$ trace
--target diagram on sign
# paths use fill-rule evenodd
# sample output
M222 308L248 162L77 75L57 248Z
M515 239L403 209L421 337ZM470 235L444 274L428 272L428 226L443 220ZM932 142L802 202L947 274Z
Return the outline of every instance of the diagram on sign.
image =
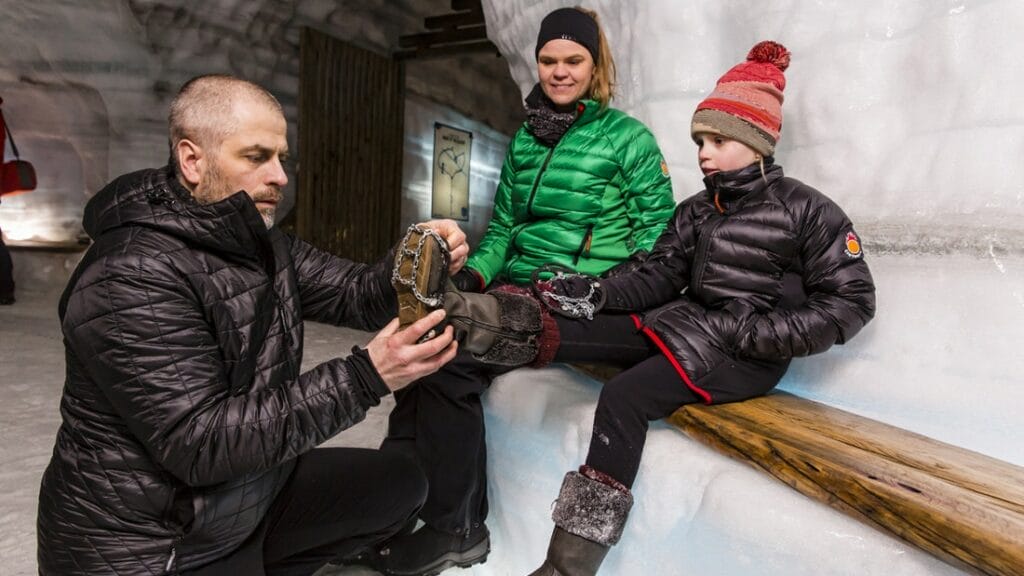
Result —
M469 216L469 194L470 158L472 133L437 123L435 127L432 193L432 218L448 218L465 221Z

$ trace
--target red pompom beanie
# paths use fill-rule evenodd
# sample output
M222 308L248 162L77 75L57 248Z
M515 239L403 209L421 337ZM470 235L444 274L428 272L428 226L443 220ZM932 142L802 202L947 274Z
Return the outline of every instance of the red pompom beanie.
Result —
M746 61L734 66L719 79L713 92L698 105L691 124L691 136L701 132L717 134L742 142L764 156L771 156L779 138L782 122L782 106L785 81L783 73L788 67L791 53L782 45L771 41L763 41L754 46L747 55Z

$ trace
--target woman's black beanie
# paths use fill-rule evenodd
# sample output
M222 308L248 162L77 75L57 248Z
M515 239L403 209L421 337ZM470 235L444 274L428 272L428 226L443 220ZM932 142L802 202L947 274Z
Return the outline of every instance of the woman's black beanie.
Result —
M548 42L555 39L563 39L572 41L585 47L590 53L595 63L598 61L599 34L597 22L593 18L581 11L571 7L554 10L543 19L540 28L535 49L535 58L539 58L539 53L542 47Z

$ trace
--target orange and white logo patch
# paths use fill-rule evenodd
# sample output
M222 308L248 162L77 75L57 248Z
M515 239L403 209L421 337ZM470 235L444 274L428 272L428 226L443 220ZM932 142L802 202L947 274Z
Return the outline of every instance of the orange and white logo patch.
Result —
M851 258L859 258L863 256L860 240L854 232L851 231L846 234L845 241L845 254Z
M669 177L669 169L667 163L664 159L662 159L660 165L661 171L664 177Z

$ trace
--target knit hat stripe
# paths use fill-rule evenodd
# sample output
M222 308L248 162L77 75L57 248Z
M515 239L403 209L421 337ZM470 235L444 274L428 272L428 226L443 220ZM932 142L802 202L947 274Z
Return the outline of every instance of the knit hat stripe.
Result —
M698 105L691 126L691 134L702 132L718 133L736 140L765 155L772 155L776 144L781 134L783 96L782 91L785 87L784 71L789 67L790 53L785 47L775 42L766 41L759 43L752 48L744 61L736 65L720 77L713 92Z
M719 84L741 82L748 82L766 84L770 85L781 92L785 87L785 79L782 73L773 67L768 69L755 63L746 62L735 67L724 75L719 80Z
M755 82L742 82L719 83L709 97L728 95L731 99L744 100L758 106L767 112L777 115L781 114L781 104L784 100L783 93L770 84Z
M691 126L691 132L696 142L696 135L700 133L718 134L743 143L764 156L772 156L774 151L774 138L738 116L715 109L704 109L697 111L694 115Z
M698 110L707 109L713 109L737 116L750 122L777 140L781 129L781 121L763 110L740 101L715 98L707 98L698 106Z

